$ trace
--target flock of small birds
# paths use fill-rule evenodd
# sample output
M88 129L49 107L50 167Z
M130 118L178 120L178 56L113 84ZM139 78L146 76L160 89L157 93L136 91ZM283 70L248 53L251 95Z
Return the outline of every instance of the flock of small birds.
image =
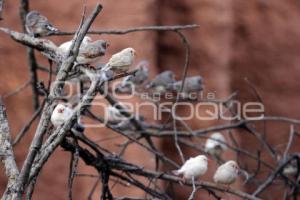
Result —
M182 175L185 180L191 180L196 179L203 175L207 172L208 166L208 158L204 155L198 155L198 156L190 158L182 165L180 169L172 171L176 175ZM213 177L213 182L229 185L234 183L240 171L238 164L234 161L230 160L219 166L216 171ZM225 137L220 133L216 132L211 135L207 140L205 144L205 152L212 156L221 156L226 149L227 149ZM62 125L69 120L75 111L71 108L64 104L58 104L55 108L51 116L51 121L54 127L58 127ZM113 107L109 107L108 112L109 118L114 122L118 120L122 121L121 118L122 117L117 108ZM74 134L75 130L71 129ZM80 130L84 132L84 129Z
M183 98L187 98L191 92L200 92L203 88L202 77L198 76L188 77L184 80L176 81L174 73L171 71L164 71L152 79L145 87L147 89L152 89L156 92L163 93L167 91L181 92L180 94ZM77 64L90 64L96 62L98 62L105 53L108 43L102 40L93 41L90 37L86 36L83 40L76 60ZM26 17L26 29L29 34L34 37L43 37L59 31L51 25L47 18L36 11L30 11ZM115 73L122 73L127 72L133 63L136 53L134 49L130 47L124 49L110 57L109 61L100 70L105 72L112 71ZM176 175L182 175L184 179L196 179L205 174L208 168L208 158L204 155L200 155L189 159L182 165L180 169L172 171ZM138 86L143 84L148 79L149 75L148 62L142 61L137 65L135 74L125 77L116 90L121 91L126 91L130 90L132 86ZM235 161L231 160L219 166L213 177L214 182L229 185L235 182L240 170L238 165ZM210 155L219 157L227 149L225 137L220 133L214 133L207 140L205 146L206 153ZM55 108L51 116L51 121L54 127L59 127L69 120L74 113L73 109L65 104L59 103ZM119 109L113 106L109 106L107 109L107 116L109 121L113 123L123 123L122 116ZM59 46L58 48L59 54L68 55L73 41L67 41ZM84 129L77 124L76 127L80 127L73 131L84 131Z

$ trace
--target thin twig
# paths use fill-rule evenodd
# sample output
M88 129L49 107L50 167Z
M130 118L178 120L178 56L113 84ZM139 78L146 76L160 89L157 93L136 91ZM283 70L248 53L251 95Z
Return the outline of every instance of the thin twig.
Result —
M31 82L29 79L28 81L27 81L21 85L16 88L16 89L8 93L3 95L3 99L5 99L15 95L19 93L29 86Z
M116 29L96 30L88 31L88 34L97 34L99 35L104 34L117 35L121 35L135 32L146 31L177 31L187 29L192 29L200 27L198 26L200 25L192 24L190 25L182 25L164 26L151 26L137 27L125 29ZM51 35L74 35L74 32L59 32L58 33L54 33Z
M45 100L40 107L35 112L31 117L29 120L23 127L19 132L14 140L12 144L14 146L19 143L26 133L30 128L33 123L38 117L41 113L42 110L45 103Z

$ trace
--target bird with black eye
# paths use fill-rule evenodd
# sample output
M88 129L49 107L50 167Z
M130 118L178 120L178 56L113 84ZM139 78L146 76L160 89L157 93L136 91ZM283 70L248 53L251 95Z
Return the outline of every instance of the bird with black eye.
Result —
M31 11L26 15L25 22L25 26L27 33L34 37L44 37L50 35L50 34L59 32L60 31L56 28L52 26L52 25L47 18L37 11Z
M57 128L65 124L73 115L75 111L70 107L66 104L61 103L57 104L52 113L50 120L52 124L55 128ZM96 151L98 151L98 145L93 142L88 138L84 135L85 127L80 124L78 120L77 120L72 127L70 131L70 134L74 137L78 139L84 143L88 145Z
M106 71L111 70L117 74L127 72L132 64L133 64L136 53L136 52L133 48L129 47L128 47L113 55L111 57L107 63L102 69L102 71Z
M120 93L130 93L134 92L133 90L139 89L143 84L144 83L145 83L149 76L149 63L146 61L140 61L135 68L135 73L128 76L124 78L122 82L116 87L115 92Z
M163 94L167 92L168 86L169 85L174 83L175 81L175 76L173 72L168 70L169 71L165 71L157 75L147 84L145 88L147 89L151 89L156 93Z
M194 76L190 77L186 77L184 81L182 80L178 81L174 83L168 84L167 89L178 93L180 98L184 100L190 100L197 99L198 95L203 89L203 84L202 77L200 76Z

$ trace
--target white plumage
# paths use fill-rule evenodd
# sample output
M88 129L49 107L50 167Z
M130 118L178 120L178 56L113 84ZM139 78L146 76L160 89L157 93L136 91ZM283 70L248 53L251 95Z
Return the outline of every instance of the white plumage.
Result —
M283 172L284 175L289 176L293 176L297 175L298 169L297 165L297 161L296 160L292 160L291 163L290 163L284 167Z
M207 170L208 166L208 160L206 156L205 155L201 155L191 158L189 158L182 166L180 169L172 171L176 175L184 175L182 176L186 179L192 179L192 178L196 179L205 174Z
M211 155L218 156L220 156L227 148L226 144L226 140L224 136L221 133L217 132L211 135L209 139L207 139L205 146L205 151Z
M72 44L73 40L71 40L66 42L65 42L61 44L58 48L58 51L63 54L66 55L70 49L70 48ZM89 36L85 36L81 44L81 46L83 46L92 41L92 40Z
M234 183L237 177L239 172L239 168L237 163L235 161L231 160L223 164L224 165L219 166L215 173L213 178L214 182L228 185Z
M58 104L53 111L51 117L51 122L55 128L65 123L72 115L74 111L70 108L63 104Z
M133 63L135 55L135 51L134 49L129 47L130 48L126 48L119 52L113 55L112 56L109 60L105 67L102 69L106 71L109 70L116 71L114 72L120 73L128 71L130 67Z
M125 118L115 106L108 106L106 111L106 115L108 122L113 123L119 123L125 119Z

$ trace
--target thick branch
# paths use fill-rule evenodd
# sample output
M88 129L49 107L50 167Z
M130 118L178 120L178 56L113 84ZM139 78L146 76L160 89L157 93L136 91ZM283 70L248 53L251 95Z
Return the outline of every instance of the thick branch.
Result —
M52 91L50 93L47 104L44 108L42 116L36 132L30 147L30 149L20 174L18 184L16 187L16 191L19 199L25 188L24 187L27 183L28 178L34 159L42 144L42 140L49 123L51 114L53 107L52 103L54 102L57 93L56 92L64 86L64 82L66 79L70 70L71 69L76 58L77 57L80 45L87 31L96 17L103 7L98 3L92 13L84 23L82 27L78 31L77 36L73 43L73 47L70 52L72 52L63 62L57 75L56 80L59 84L55 84ZM44 40L32 38L25 34L21 34L21 37L19 41L26 41L26 42L30 41L29 45L32 45L32 47L38 47L43 51L45 46ZM19 33L9 31L7 32L15 36L20 36ZM51 50L52 53L55 48L49 44L47 50ZM65 134L64 132L60 132L60 136L64 136ZM8 30L1 28L0 30L5 30L4 33ZM55 143L52 147L56 147ZM66 126L70 126L67 123ZM26 40L21 39L26 38ZM60 142L59 140L55 142Z
M2 198L4 200L9 199L11 198L10 193L9 195L12 186L16 183L19 173L16 163L12 146L10 142L11 140L9 127L6 112L6 110L3 104L1 97L0 98L0 150L1 154L4 153L0 157L1 160L4 164L5 168L5 172L8 178L8 182L6 190Z

